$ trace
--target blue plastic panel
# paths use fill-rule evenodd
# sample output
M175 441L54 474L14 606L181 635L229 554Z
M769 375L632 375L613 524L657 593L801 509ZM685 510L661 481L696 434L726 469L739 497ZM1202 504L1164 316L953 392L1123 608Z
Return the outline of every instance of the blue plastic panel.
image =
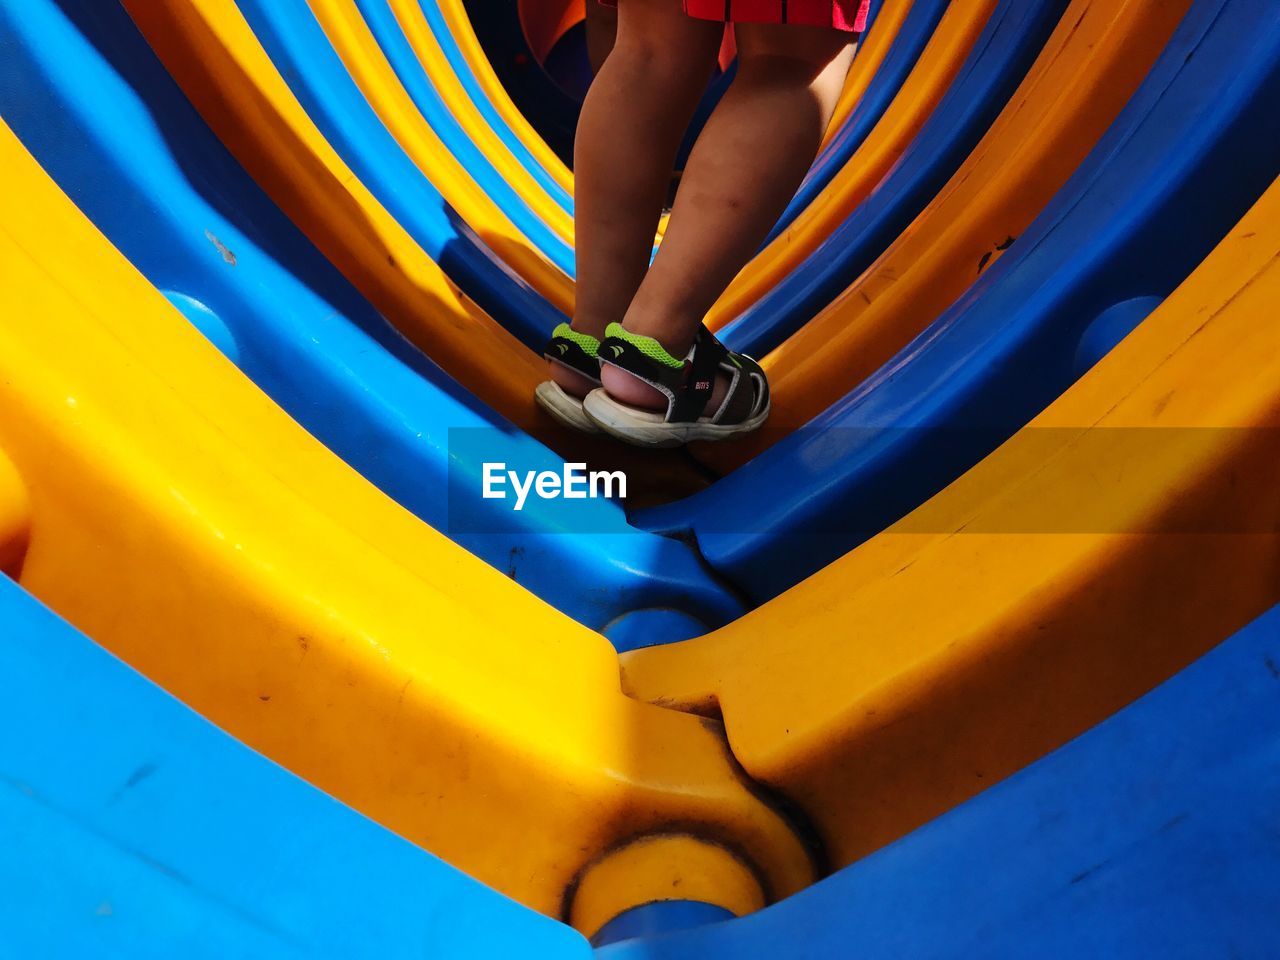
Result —
M813 253L775 287L718 333L731 348L758 357L770 352L831 301L872 264L931 201L974 149L1016 90L1056 26L1068 0L1001 0L946 95L893 169L867 199Z
M1275 828L1280 797L1280 608L1275 609L1139 701L1023 771L892 845L786 901L751 916L656 939L633 941L597 951L600 960L677 960L856 957L861 960L1005 958L1143 960L1201 960L1212 957L1270 960L1280 955L1280 835Z
M11 581L0 575L0 849L0 954L15 957L227 958L232 957L530 957L566 959L589 955L587 942L571 929L520 906L365 818L228 736L49 612Z
M649 530L693 531L708 562L760 601L767 600L905 515L998 446L1070 386L1110 345L1099 342L1107 331L1121 337L1138 318L1093 327L1093 320L1129 300L1149 305L1166 297L1202 260L1280 173L1280 20L1273 0L1197 0L1145 82L1081 167L1034 223L961 299L875 375L813 421L710 488L680 503L641 512L636 521Z
M0 7L0 114L56 181L142 272L207 336L307 429L407 508L566 613L599 630L616 623L627 647L688 637L739 615L743 606L710 578L689 546L629 528L620 505L606 500L572 501L567 523L565 501L530 500L523 511L480 497L483 460L500 461L526 469L560 470L564 461L485 408L401 338L352 288L263 194L214 137L163 69L121 6L96 0L30 0ZM590 579L566 574L590 569Z

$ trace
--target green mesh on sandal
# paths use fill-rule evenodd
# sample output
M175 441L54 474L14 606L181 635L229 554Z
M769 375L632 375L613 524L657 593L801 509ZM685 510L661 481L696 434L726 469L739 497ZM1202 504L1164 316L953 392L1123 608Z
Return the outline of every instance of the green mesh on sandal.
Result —
M608 325L605 332L606 338L615 337L625 341L633 346L647 357L665 366L678 369L683 367L684 361L674 357L654 338L629 332L619 323L614 322Z
M600 343L597 338L573 330L568 322L561 322L552 332L552 338L560 338L568 340L576 344L591 357L597 357Z

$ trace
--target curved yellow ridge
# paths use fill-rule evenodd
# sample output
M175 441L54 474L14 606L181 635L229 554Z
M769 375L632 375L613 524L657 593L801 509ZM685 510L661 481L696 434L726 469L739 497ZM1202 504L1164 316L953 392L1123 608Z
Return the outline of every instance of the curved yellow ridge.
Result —
M221 727L335 796L499 890L547 914L568 915L574 906L566 895L579 873L617 846L680 828L737 854L761 880L767 901L792 892L813 879L808 854L781 816L758 799L730 761L721 730L710 721L638 703L620 693L616 656L605 638L572 622L400 508L297 426L194 329L93 227L0 124L0 163L8 190L0 236L0 449L29 495L31 541L21 568L21 584L65 617ZM740 885L725 892L725 907L749 910Z
M627 470L632 482L679 496L706 484L693 468L676 457L657 457L561 427L534 404L534 388L547 377L546 364L464 295L366 188L320 133L289 89L235 6L222 0L189 0L180 4L158 4L140 0L122 2L173 77L225 145L286 214L391 323L469 391L518 426L572 460Z
M826 308L761 361L771 380L772 412L765 427L746 441L717 449L701 447L697 455L723 473L735 469L822 412L882 366L953 303L1028 225L1064 184L1114 120L1152 66L1189 5L1189 0L1074 0L1022 84L978 146L936 198L873 265Z
M996 0L953 0L897 96L868 136L841 171L780 235L752 259L708 313L706 323L711 330L719 329L745 311L796 268L857 208L900 158L946 92L996 7Z
M484 192L438 137L406 91L352 0L308 0L311 10L366 99L395 139L452 206L482 235L492 230L488 222L501 216L504 229L515 230L500 209L491 201L467 213L473 194ZM558 237L572 244L573 225L571 216L550 198L507 150L495 148L496 137L489 131L484 141L475 141L499 173L529 207ZM568 276L540 257L532 264L538 271L525 279L567 313L572 311L573 286Z
M455 42L471 69L480 87L500 117L555 181L567 191L573 192L573 177L571 171L549 147L512 101L493 69L477 37L461 0L436 0ZM397 19L428 74L439 90L451 89L451 95L469 100L463 88L438 68L444 58L428 22L418 6L419 0L388 0ZM476 119L484 122L477 112Z
M633 695L666 704L720 706L735 755L751 775L783 791L815 820L835 867L849 863L984 789L1116 711L1280 600L1280 499L1275 496L1280 449L1280 327L1273 318L1280 292L1280 187L1278 182L1182 286L1126 339L1036 420L964 477L902 521L765 606L705 638L624 655L624 684Z

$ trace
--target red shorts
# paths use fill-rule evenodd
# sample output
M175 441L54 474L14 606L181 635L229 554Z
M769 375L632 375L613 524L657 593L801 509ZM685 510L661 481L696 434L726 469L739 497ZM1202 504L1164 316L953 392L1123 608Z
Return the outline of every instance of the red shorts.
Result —
M871 0L682 0L684 11L693 17L730 22L756 22L830 27L844 31L862 33L866 27ZM617 0L601 0L608 5L616 5Z

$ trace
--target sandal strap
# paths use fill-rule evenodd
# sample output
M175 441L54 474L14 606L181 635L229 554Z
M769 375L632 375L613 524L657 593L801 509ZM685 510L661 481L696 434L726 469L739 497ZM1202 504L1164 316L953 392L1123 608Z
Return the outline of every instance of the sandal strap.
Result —
M722 366L731 375L730 383L723 401L711 418L711 422L719 424L739 424L755 417L769 405L770 399L768 382L763 370L758 363L748 356L728 351L728 363Z
M601 342L594 337L573 330L568 323L562 322L553 331L550 339L543 353L543 357L560 364L587 378L598 385L600 382L598 353Z
M668 421L683 423L694 422L701 417L712 394L721 365L728 360L728 350L704 327L700 326L688 356L684 372L683 388L678 394L669 414Z
M725 400L710 419L716 423L742 422L768 402L767 384L762 371L750 358L731 352L704 327L700 327L689 351L682 360L673 356L655 339L627 331L618 323L609 324L599 350L599 360L624 370L663 393L669 399L665 423L690 423L701 418L714 389L716 377L722 369L731 375L731 384Z

